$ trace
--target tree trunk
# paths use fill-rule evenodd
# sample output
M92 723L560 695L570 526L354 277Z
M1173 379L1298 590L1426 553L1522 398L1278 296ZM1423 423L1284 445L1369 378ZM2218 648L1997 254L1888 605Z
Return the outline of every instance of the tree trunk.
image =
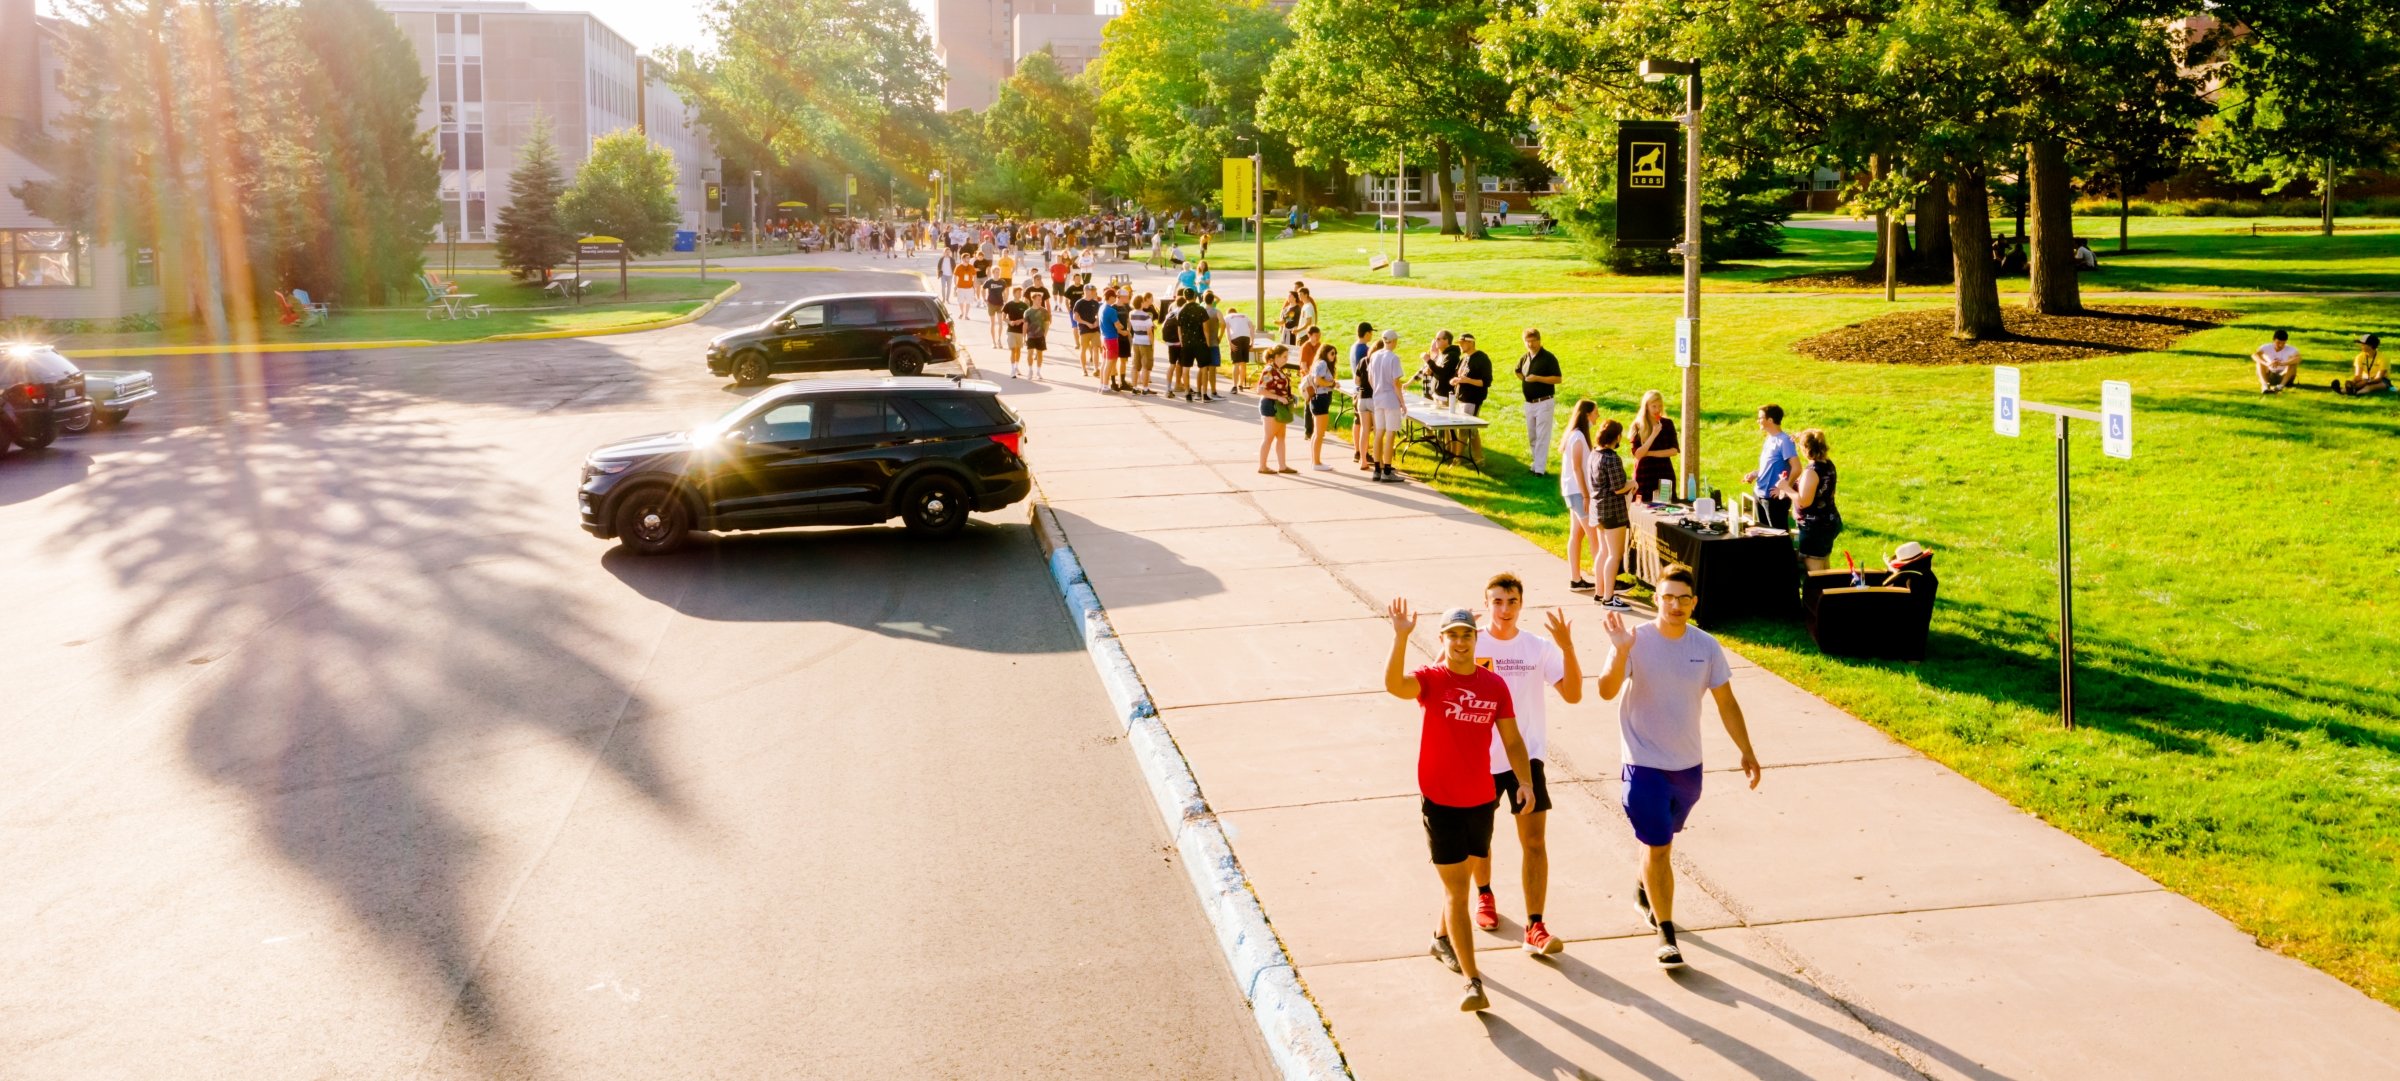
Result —
M2027 148L2028 173L2027 198L2031 210L2030 283L2026 306L2030 311L2051 315L2073 315L2082 313L2072 220L2073 200L2063 142L2054 138L2035 139Z
M1461 190L1466 214L1464 226L1465 235L1472 239L1483 239L1486 235L1482 214L1481 191L1481 180L1478 164L1472 156L1462 153L1460 159L1462 174Z
M1982 161L1956 166L1950 180L1950 237L1955 288L1953 338L1980 340L2002 336L2004 330L1994 267L1990 257L1992 239L1989 217L1989 193Z
M1449 147L1443 146L1439 154L1433 177L1437 194L1439 233L1443 235L1458 235L1460 231L1456 215L1455 185L1451 178L1453 156Z
M1930 275L1946 272L1951 268L1950 205L1946 178L1938 174L1930 178L1920 199L1917 211L1919 244L1917 265Z
M2119 253L2128 252L2129 228L2129 196L2123 184L2120 182L2120 234Z
M2325 163L2325 171L2320 185L2321 203L2321 235L2329 237L2334 234L2334 205L2335 173L2332 159L2328 157Z

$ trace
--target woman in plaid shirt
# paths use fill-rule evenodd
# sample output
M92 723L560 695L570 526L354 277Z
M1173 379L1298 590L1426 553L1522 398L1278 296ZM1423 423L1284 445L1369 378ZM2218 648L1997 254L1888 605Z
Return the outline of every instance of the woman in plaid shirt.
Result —
M1625 560L1629 518L1626 499L1635 489L1616 450L1624 431L1622 423L1613 419L1602 422L1595 435L1596 448L1588 457L1593 526L1599 539L1592 576L1595 586L1594 598L1605 607L1629 610L1630 606L1616 595L1618 573Z

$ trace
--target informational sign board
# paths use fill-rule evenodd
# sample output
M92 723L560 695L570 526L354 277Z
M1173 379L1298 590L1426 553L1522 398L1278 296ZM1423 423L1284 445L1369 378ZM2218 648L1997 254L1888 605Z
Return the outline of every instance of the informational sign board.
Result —
M704 183L705 201L705 208L707 213L716 213L722 210L722 186L720 182L711 181Z
M623 254L623 242L619 238L604 236L591 236L578 239L578 259L584 261L617 261Z
M1684 225L1682 148L1683 130L1675 121L1620 121L1616 163L1617 245L1638 248L1670 248L1682 242Z
M1223 158L1222 173L1223 180L1221 192L1223 215L1228 220L1245 219L1253 216L1252 202L1255 179L1252 159L1245 157Z
M2019 421L2021 412L2020 374L2017 368L1997 365L1994 369L1994 383L1995 393L1993 421L1995 433L2009 437L2018 437L2020 433Z
M2110 380L2102 383L2102 430L2104 455L2121 459L2130 459L2132 455L2132 396L2129 382Z
M846 174L845 181L845 196L853 202L857 193L857 179L854 174Z
M1675 335L1674 350L1676 367L1687 368L1692 365L1692 343L1696 328L1696 319L1679 316L1675 324Z

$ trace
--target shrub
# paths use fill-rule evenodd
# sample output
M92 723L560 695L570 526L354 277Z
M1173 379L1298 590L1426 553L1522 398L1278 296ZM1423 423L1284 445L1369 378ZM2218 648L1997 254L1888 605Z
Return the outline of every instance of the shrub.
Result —
M2316 218L2321 212L2321 204L2316 198L2278 196L2259 198L2200 198L2194 199L2136 200L2125 209L2127 217L2285 217ZM2335 200L2335 217L2400 217L2400 196L2370 196ZM2119 209L2114 199L2085 199L2077 201L2075 213L2096 216L2115 216Z

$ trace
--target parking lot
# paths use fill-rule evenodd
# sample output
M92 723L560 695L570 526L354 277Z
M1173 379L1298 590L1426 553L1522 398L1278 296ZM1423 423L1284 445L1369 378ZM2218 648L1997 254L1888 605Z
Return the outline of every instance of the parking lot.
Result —
M0 564L15 569L0 637L0 923L0 1059L9 1077L1249 1077L1268 1063L1041 563L1020 505L943 544L917 543L894 526L727 536L666 559L635 559L576 528L573 491L583 453L608 439L686 427L729 408L741 392L699 365L707 337L815 292L916 286L907 274L747 273L737 303L683 328L606 338L328 354L106 362L155 370L160 394L124 424L0 462Z

